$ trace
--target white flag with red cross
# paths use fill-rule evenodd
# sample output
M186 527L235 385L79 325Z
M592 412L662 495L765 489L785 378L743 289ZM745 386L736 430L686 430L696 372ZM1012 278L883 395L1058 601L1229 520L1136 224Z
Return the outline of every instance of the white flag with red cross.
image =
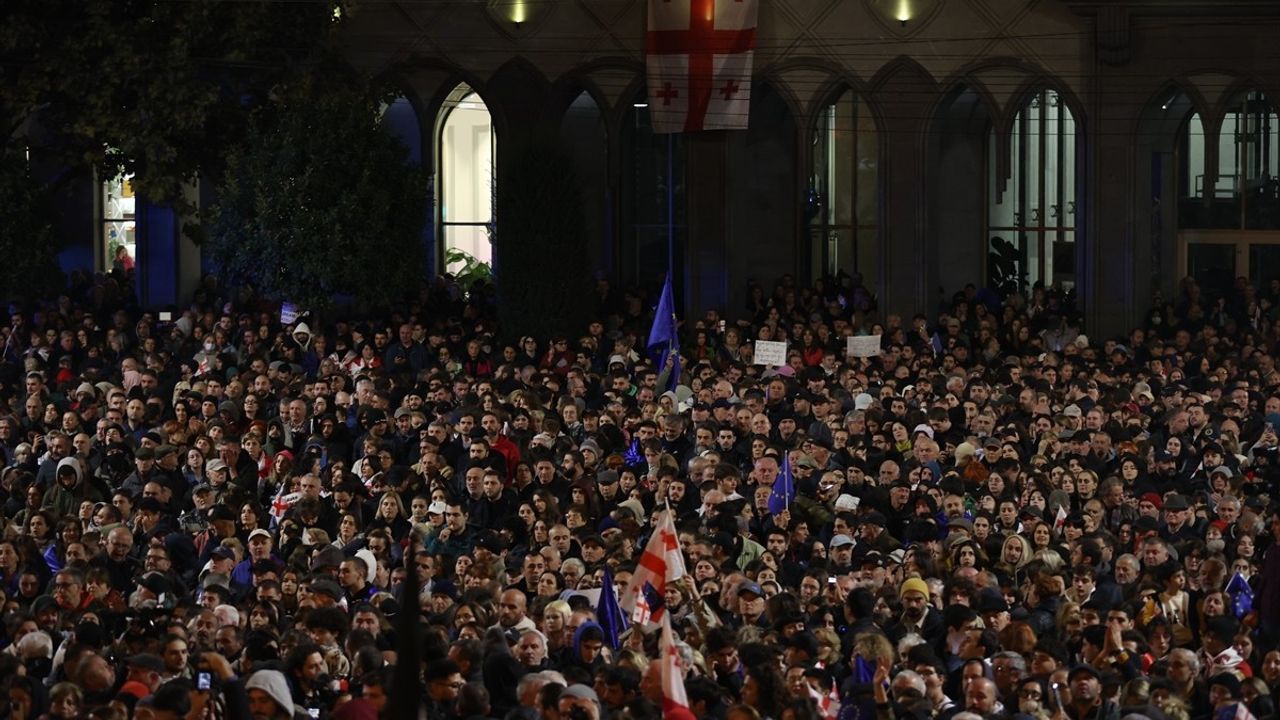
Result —
M667 133L720 129L746 129L748 125L753 57L756 39L758 0L649 0L646 40L646 60L650 115L654 132Z

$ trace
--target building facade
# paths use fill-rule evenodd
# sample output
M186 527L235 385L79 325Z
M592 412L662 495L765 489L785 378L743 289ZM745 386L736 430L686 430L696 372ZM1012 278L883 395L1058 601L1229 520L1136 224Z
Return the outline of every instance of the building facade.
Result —
M761 0L749 130L659 136L650 130L644 75L645 0L390 0L352 5L343 34L345 54L357 68L392 80L404 93L387 110L392 127L433 176L434 216L429 235L435 271L453 248L504 266L493 254L495 187L519 181L509 171L530 148L554 143L575 158L593 266L618 285L656 286L666 269L670 240L685 313L743 307L750 278L768 282L786 272L805 282L838 271L858 276L888 310L929 313L967 283L1005 288L1043 283L1074 290L1092 332L1117 332L1140 320L1157 292L1170 298L1183 276L1192 275L1210 295L1243 277L1265 286L1280 269L1280 130L1274 103L1280 98L1280 1L1251 0ZM127 184L103 183L91 204L97 247L69 249L75 264L110 265L111 239L133 235L146 301L173 301L198 278L198 251L181 237L180 222L160 209L132 208L133 227L123 223Z
M742 307L749 277L768 281L787 271L804 280L839 270L859 274L887 309L929 312L963 285L1052 284L1075 289L1088 326L1107 332L1127 327L1149 307L1154 293L1175 294L1180 277L1192 274L1208 292L1244 276L1263 284L1276 276L1280 126L1272 102L1280 91L1280 54L1275 51L1280 4L1269 0L761 0L749 130L658 136L649 130L643 67L645 0L490 0L435 2L400 1L359 6L348 27L348 57L366 72L390 74L404 87L405 139L436 173L435 245L487 251L473 226L493 222L485 181L503 183L504 165L533 143L557 142L577 158L596 267L621 284L651 284L666 268L667 224L671 224L687 311ZM461 157L489 165L458 173ZM471 185L471 203L455 196L458 185Z

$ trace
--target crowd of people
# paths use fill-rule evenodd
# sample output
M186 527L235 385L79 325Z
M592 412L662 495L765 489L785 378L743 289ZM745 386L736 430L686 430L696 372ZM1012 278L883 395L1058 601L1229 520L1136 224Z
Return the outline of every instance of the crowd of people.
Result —
M784 276L771 287L752 285L747 308L682 319L678 361L660 362L648 343L655 299L598 283L594 323L545 339L497 327L486 291L439 283L394 313L348 320L307 316L282 324L278 308L208 286L184 309L144 310L87 286L41 305L11 306L0 335L0 505L5 527L0 544L0 673L6 718L334 720L424 716L430 720L609 720L613 719L846 720L1020 718L1027 720L1273 720L1280 683L1280 432L1279 308L1248 285L1209 308L1192 281L1124 338L1083 336L1068 295L1042 288L1004 298L969 287L927 317L883 313L852 277L827 278L807 288ZM684 565L643 608L665 612L688 707L672 707L656 626L640 614L604 614L631 584L655 528L671 519ZM786 366L755 365L752 350L758 340L789 342ZM880 336L879 357L849 357L849 335Z

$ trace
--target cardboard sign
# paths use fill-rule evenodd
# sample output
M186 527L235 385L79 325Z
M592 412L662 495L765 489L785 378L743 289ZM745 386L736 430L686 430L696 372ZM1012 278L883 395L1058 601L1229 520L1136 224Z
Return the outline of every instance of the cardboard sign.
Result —
M755 345L753 359L754 364L766 366L784 366L787 361L787 343L779 341L757 341Z
M881 335L875 335L873 336L849 336L847 339L847 355L851 357L878 357L881 353Z

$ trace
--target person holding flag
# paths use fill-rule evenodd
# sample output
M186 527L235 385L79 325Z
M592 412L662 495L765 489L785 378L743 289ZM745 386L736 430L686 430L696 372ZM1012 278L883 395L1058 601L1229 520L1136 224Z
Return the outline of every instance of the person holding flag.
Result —
M648 354L659 374L658 386L665 390L673 390L680 382L682 370L678 332L678 322L676 317L672 276L668 273L655 312L654 319L646 347Z
M627 626L627 620L618 602L612 571L606 563L604 566L599 598L596 608L597 619L604 633L606 643L615 651L619 646L619 637L625 630Z
M630 581L622 595L621 604L632 616L632 620L638 623L660 622L663 614L659 599L665 595L667 584L685 576L686 570L671 512L668 508L660 514L658 523L648 541Z
M782 457L782 463L780 472L773 485L768 501L768 508L771 515L775 516L790 509L791 502L795 499L796 491L794 479L790 463L789 453L783 452Z

